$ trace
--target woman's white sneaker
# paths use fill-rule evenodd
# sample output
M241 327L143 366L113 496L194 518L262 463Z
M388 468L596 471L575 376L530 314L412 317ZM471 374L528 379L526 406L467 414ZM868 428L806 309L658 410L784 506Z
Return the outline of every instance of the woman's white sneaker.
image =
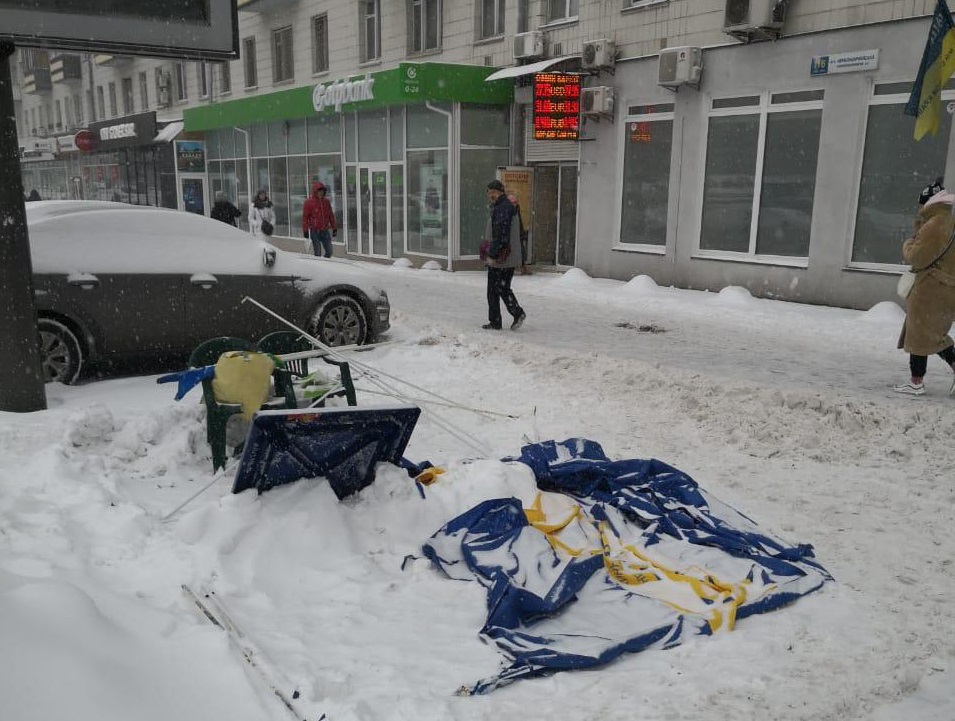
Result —
M904 384L896 385L892 388L895 392L908 395L916 396L925 395L924 383L913 384L909 382Z

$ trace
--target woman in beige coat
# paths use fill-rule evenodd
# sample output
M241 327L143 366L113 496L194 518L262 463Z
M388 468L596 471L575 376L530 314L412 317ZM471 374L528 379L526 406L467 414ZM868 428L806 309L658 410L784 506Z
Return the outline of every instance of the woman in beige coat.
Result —
M928 356L937 353L955 372L955 343L949 333L955 318L955 247L950 244L955 228L955 216L953 210L955 195L943 190L940 180L924 190L920 198L921 207L917 221L915 236L905 241L902 250L903 257L917 273L914 284L906 302L907 311L898 346L910 354L911 382L893 387L896 392L912 395L923 395L925 391L923 381L926 372ZM949 393L955 393L954 381Z

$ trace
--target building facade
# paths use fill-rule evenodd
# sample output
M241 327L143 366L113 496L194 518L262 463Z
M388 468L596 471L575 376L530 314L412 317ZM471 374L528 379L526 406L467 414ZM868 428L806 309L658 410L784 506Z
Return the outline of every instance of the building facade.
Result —
M741 284L759 296L860 308L893 298L902 238L911 228L918 191L952 164L951 115L944 112L939 133L914 142L914 119L902 113L921 57L935 0L477 0L453 3L448 0L239 0L240 59L225 64L21 53L18 119L24 149L24 188L39 183L42 197L115 197L208 213L211 194L222 190L247 213L249 193L265 188L277 207L277 243L301 250L300 207L313 181L325 182L342 226L335 253L370 259L408 258L417 265L431 260L448 269L478 267L477 248L483 230L484 182L496 172L520 183L524 216L531 228L531 257L539 266L580 267L591 275L626 280L644 273L662 285L715 290ZM579 136L575 141L534 139L534 71L579 73L583 89ZM76 150L69 145L75 131L127 123L144 113L155 113L156 134L142 149ZM152 176L156 192L141 192Z

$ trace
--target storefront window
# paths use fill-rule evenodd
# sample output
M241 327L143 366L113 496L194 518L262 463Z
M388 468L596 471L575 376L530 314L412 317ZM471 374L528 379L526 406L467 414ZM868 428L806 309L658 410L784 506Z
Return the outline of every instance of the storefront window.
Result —
M387 146L389 134L382 131L387 126L387 111L382 109L357 112L358 128L358 159L365 162L378 161L384 161L388 159L388 150Z
M288 157L288 173L289 185L288 189L290 212L290 224L289 235L294 238L301 230L302 207L310 191L311 185L307 169L307 160L305 156L299 155Z
M220 132L215 130L205 132L206 152L207 159L212 160L223 157L220 153L219 142Z
M270 193L269 182L269 163L268 158L261 158L252 160L252 180L253 186L252 190L253 198L260 190L264 190Z
M357 170L355 166L347 166L345 176L346 180L347 234L347 243L346 248L349 253L358 253L358 231L357 208Z
M663 112L655 113L652 106L638 106L642 114L629 116L624 124L623 179L622 187L620 243L665 247L666 242L673 127L672 105L667 105Z
M391 245L392 255L401 255L404 239L404 189L403 164L391 164L390 169L391 195L391 225L392 241Z
M399 106L389 108L390 118L390 160L402 161L404 156L404 108Z
M805 91L714 100L709 123L700 249L741 253L750 256L808 258L821 124L823 90ZM759 194L755 229L753 222L754 192ZM760 148L760 133L765 136Z
M307 118L308 153L341 152L341 127L339 115L330 113Z
M508 148L498 149L462 149L460 161L460 179L461 183L460 204L460 255L478 255L480 242L484 237L489 213L486 192L487 183L496 176L497 168L509 164L509 152ZM523 211L528 213L531 205L529 198L521 204L527 209Z
M413 105L406 108L407 119L407 140L408 148L437 148L448 147L448 118L443 114L429 109L423 105Z
M268 126L263 124L258 124L251 127L251 148L253 156L263 157L268 156L269 152L268 145Z
M407 155L408 190L407 196L408 240L407 250L411 252L445 256L448 249L448 189L447 184L448 154L446 150L409 151Z
M287 155L287 145L288 125L284 122L276 122L268 124L269 146L269 155L274 156Z
M759 211L756 253L762 255L808 257L809 251L822 113L820 109L770 114L767 121L765 153Z
M344 140L345 146L344 151L346 162L355 162L357 158L357 144L356 113L347 113L342 115L342 121L344 125Z
M700 242L700 249L724 250L744 253L748 251L752 214L753 191L755 184L757 145L760 117L756 115L711 117L708 131L702 230Z
M304 119L287 120L287 146L289 155L306 154L306 123Z
M269 196L272 202L276 217L274 235L286 236L289 234L289 201L287 167L287 157L273 157L269 159L270 177L270 191Z
M904 94L879 96L879 86L869 108L852 253L852 263L902 264L901 240L911 234L913 210L919 191L935 179L943 175L951 131L952 115L941 112L939 132L934 136L927 134L917 143L913 137L913 118L902 114L902 105L907 101L910 84L905 84ZM955 97L950 93L943 93L943 102Z
M473 106L463 105L461 109L461 142L465 145L488 146L501 146L505 147L509 145L510 108L506 106Z
M247 160L239 158L235 162L235 179L237 187L237 199L236 203L238 208L242 213L239 219L239 227L247 230L249 226L248 222L250 202L250 191L248 187L248 173L247 175L248 164Z

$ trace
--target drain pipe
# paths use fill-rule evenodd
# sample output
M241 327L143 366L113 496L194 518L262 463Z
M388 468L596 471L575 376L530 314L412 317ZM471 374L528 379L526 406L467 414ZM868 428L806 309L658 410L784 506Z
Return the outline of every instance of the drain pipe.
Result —
M449 211L453 208L457 208L459 204L458 191L459 186L458 179L458 163L456 159L457 150L456 143L457 133L454 124L453 112L445 110L435 106L428 100L424 105L430 110L444 115L448 121L449 140L448 144L449 204ZM448 212L449 221L447 245L447 272L453 272L452 263L453 252L452 247L453 232L450 221L451 213Z

